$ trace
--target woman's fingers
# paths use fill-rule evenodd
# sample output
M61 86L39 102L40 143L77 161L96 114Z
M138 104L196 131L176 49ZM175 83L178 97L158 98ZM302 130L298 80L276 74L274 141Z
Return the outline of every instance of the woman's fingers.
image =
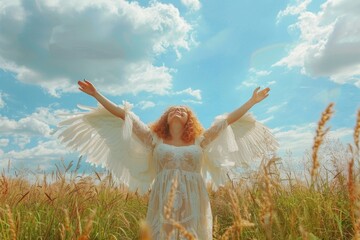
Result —
M84 79L84 83L85 81L88 85L93 86L92 83Z
M92 90L95 90L95 88L93 84L91 82L84 79L84 85L88 86L86 87Z
M78 81L79 86L85 89L85 88L89 89L93 88L92 84L91 83L86 81L86 80L82 81Z
M269 94L270 88L267 88L262 91L263 97L264 98L265 98L269 96L268 92Z
M254 95L260 88L261 87L257 87L253 92Z
M268 87L259 91L260 87L258 87L254 90L253 95L253 100L254 98L256 102L259 102L266 98L269 94L268 94L270 90L270 88Z
M96 93L96 89L92 84L92 83L84 79L85 80L80 80L78 81L79 89L80 90L83 92L92 96Z
M87 85L87 84L81 81L78 81L78 85L80 85L82 87L86 87Z
M79 89L80 90L85 93L89 94L91 89L90 89L88 84L81 81L78 81Z
M270 88L268 87L259 92L262 94L267 94L270 90Z

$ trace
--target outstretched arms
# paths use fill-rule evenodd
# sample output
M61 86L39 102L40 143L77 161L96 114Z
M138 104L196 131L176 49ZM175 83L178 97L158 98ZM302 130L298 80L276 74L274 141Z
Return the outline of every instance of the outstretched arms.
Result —
M237 109L229 114L227 117L227 122L229 125L241 118L249 109L257 103L261 101L266 98L269 94L268 93L270 90L270 88L268 87L260 91L257 91L261 88L259 87L258 87L253 91L253 95L252 96L247 102Z
M85 93L89 95L94 97L101 105L111 113L116 116L119 117L124 120L125 116L125 110L113 103L99 92L97 90L92 83L84 79L84 81L78 81L79 89L80 90Z

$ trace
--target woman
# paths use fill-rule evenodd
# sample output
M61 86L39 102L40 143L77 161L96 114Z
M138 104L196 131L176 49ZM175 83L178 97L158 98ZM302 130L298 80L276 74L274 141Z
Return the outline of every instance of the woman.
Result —
M277 144L267 128L254 120L249 114L244 115L250 108L264 99L268 96L269 87L259 91L259 87L255 89L251 98L243 105L228 115L223 115L208 129L204 131L193 112L186 106L172 106L150 127L141 122L130 110L130 105L126 102L123 107L117 106L101 95L89 81L78 81L80 90L93 97L102 105L98 108L90 109L89 113L81 113L61 123L66 128L59 137L71 147L88 156L88 162L105 167L111 170L120 182L125 183L130 189L145 193L151 185L151 190L146 220L152 231L152 239L183 239L178 227L174 226L174 222L178 223L197 239L207 240L212 238L212 216L209 200L204 181L209 173L216 187L223 184L227 181L227 171L229 167L238 167L267 150L274 150ZM267 138L271 142L266 150L263 138ZM166 210L165 206L171 208Z

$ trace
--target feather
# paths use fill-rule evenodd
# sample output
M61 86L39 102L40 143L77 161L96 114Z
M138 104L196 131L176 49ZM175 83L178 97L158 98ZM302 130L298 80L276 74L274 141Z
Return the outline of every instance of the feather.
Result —
M100 105L97 107L92 107L77 105L80 109L86 111L71 115L65 120L59 123L55 132L58 133L58 139L69 148L87 156L86 161L93 165L104 167L112 172L118 182L128 185L129 189L135 190L139 189L140 193L146 193L155 177L155 173L152 169L151 162L151 152L132 132L132 121L140 121L138 117L130 111L132 105L125 103L126 116L125 121L113 115ZM144 123L141 124L147 127Z
M232 168L247 168L253 160L267 153L276 151L279 145L269 128L257 121L251 113L247 113L235 122L225 128L205 149L204 163L202 171L204 176L207 176L206 172L209 173L214 183L214 190L219 186L224 185L228 179L226 173ZM226 115L217 116L214 123L221 125L221 121L226 121Z

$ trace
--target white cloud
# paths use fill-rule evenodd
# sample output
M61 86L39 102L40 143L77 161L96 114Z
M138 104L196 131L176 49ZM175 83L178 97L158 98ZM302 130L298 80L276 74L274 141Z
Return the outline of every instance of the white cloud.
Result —
M265 84L268 86L272 85L276 83L276 81L269 81Z
M280 144L280 151L284 152L290 150L293 154L295 156L299 157L303 155L306 150L310 149L313 139L315 131L316 124L314 123L303 125L286 127L289 129L287 130L283 130L278 128L274 129L274 133Z
M266 113L272 113L276 111L277 111L283 107L287 105L287 102L284 102L278 105L275 105L267 109Z
M240 89L241 87L242 86L249 87L256 87L259 85L253 80L255 79L249 79L244 81L240 84L242 85L240 86L239 86L235 89Z
M272 115L273 116L269 116L269 117L262 120L257 120L261 123L264 124L272 120L273 118L274 120L274 116Z
M0 138L0 147L6 147L8 145L9 141L9 139L2 138L1 140Z
M297 15L305 11L307 7L311 2L311 0L297 0L296 3L296 5L288 5L286 8L286 9L280 11L277 16L277 23L279 23L284 16L293 15Z
M56 0L52 1L42 0L28 2L16 0L1 3L0 22L0 69L14 72L18 80L27 83L39 85L53 95L58 96L63 92L70 92L77 91L76 81L85 78L94 81L95 85L104 92L115 95L126 93L137 93L143 91L159 94L167 94L172 88L172 69L165 66L154 66L155 57L172 49L178 54L181 49L188 49L192 43L191 38L192 26L181 17L177 8L170 4L163 4L153 0L148 7L140 6L137 2L101 0L87 1Z
M273 129L273 133L280 143L280 148L278 151L278 155L283 158L283 164L291 170L296 172L299 171L303 173L304 170L307 171L311 168L312 163L311 159L312 147L314 142L314 138L317 125L316 123L311 123L307 124L303 124L295 126L286 126L283 128L279 128ZM343 127L337 129L331 130L327 133L322 144L321 145L318 153L321 169L323 165L327 169L332 169L337 166L341 168L347 165L349 154L347 150L347 144L350 143L353 132L350 128Z
M38 136L49 136L50 134L50 129L49 125L43 122L38 119L31 116L29 116L16 120L10 119L6 117L0 116L0 131L1 135L6 136L17 135Z
M268 86L276 83L276 81L272 80L273 81L268 81L264 84L264 79L271 74L271 71L265 70L260 70L255 68L251 68L248 70L248 74L247 79L242 82L241 85L236 88L236 89L240 89L242 86L249 87L257 87L261 85L261 84Z
M173 93L174 95L187 94L195 98L199 101L201 101L202 97L201 96L201 90L198 89L194 90L192 88L188 88L180 91L177 91Z
M185 103L198 104L202 104L202 101L192 100L188 99L187 100L183 100L181 101Z
M319 77L323 76L328 77L333 81L341 84L346 83L351 83L360 88L360 2L349 0L328 0L321 6L321 10L317 12L311 12L305 9L310 1L298 2L298 6L293 6L293 10L287 10L281 11L278 15L278 20L287 15L298 15L297 22L290 26L289 30L300 29L300 34L299 40L286 57L274 64L274 66L300 67L303 73L315 77Z
M22 148L19 150L11 150L6 152L0 149L0 169L8 166L8 161L12 162L11 163L11 167L21 170L28 169L35 170L40 166L47 166L47 168L43 168L43 170L47 170L52 167L54 167L52 163L50 166L50 161L59 160L65 156L69 156L70 152L62 145L56 140L45 140L37 143L34 147L26 148Z
M56 138L56 136L51 134L58 122L64 119L66 114L71 114L71 111L62 109L53 109L50 107L42 107L36 109L36 111L20 119L10 119L6 117L0 116L0 136L6 136L6 138L0 138L0 147L8 147L11 149L6 151L2 148L0 156L0 163L6 160L11 160L15 167L24 168L24 167L34 169L37 164L43 165L48 163L52 160L60 160L60 158L70 153Z
M249 71L251 73L258 77L260 77L267 76L271 74L271 71L263 70L258 70L254 68L250 68Z
M30 143L31 142L31 138L27 135L19 134L15 134L14 136L13 134L14 141L13 139L13 143L20 147L20 149L24 149L26 145Z
M143 110L149 108L155 107L155 103L151 101L140 101L137 105L139 108Z
M341 89L339 88L335 88L333 89L325 89L321 91L314 96L314 99L319 101L325 104L329 104L330 102L334 102L341 94Z
M4 98L3 100L4 96L4 93L0 92L0 109L5 107L6 104L5 103Z
M56 126L58 122L64 118L63 114L68 114L71 112L68 110L60 109L54 110L50 108L41 107L36 109L36 111L22 118L16 120L0 115L0 135L3 136L14 139L11 141L22 149L29 143L33 137L47 138L47 139L51 138L52 128Z
M28 116L42 122L50 126L56 126L58 123L59 122L64 119L64 115L66 115L70 114L75 111L78 111L78 109L76 109L73 111L72 111L65 109L53 109L50 107L39 107L30 115Z
M316 123L310 123L294 126L288 126L281 128L277 128L273 129L273 133L280 143L280 147L279 152L283 154L287 151L291 151L293 156L298 159L304 156L305 152L311 150L314 140L315 133L317 125ZM339 139L340 141L348 143L354 131L350 128L343 128L334 129L336 130L331 129L326 136L329 139ZM285 128L288 130L283 130Z
M4 159L19 160L42 160L47 161L51 160L60 159L60 157L65 155L69 153L69 151L67 150L55 140L48 140L50 141L40 142L34 147L25 149L18 151L12 150L3 154L2 158Z
M350 128L346 128L344 127L342 128L337 128L339 129L329 131L328 137L330 138L339 139L345 139L349 140L352 138L350 138L353 134L354 130ZM347 141L347 143L350 143L350 141Z
M201 8L201 4L199 0L181 0L182 4L184 5L192 11L197 11Z

